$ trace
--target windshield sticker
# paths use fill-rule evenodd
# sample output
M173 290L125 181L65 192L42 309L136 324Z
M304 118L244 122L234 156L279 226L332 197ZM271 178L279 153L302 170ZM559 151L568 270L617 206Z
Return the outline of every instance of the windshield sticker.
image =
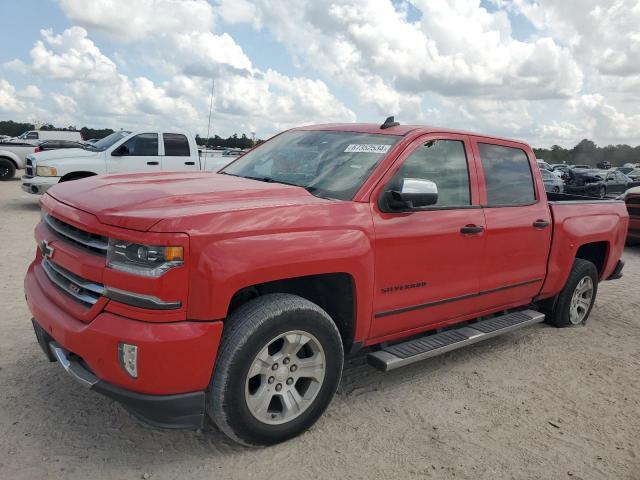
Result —
M388 152L391 146L390 145L376 144L350 144L343 152L350 153L373 153L384 154Z

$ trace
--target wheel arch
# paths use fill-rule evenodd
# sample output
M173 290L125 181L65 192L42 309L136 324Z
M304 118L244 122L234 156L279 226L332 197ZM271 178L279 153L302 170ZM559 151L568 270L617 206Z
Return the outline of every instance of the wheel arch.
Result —
M589 261L595 265L600 279L602 278L609 254L610 246L610 242L606 241L596 241L583 244L577 249L575 258L578 258Z
M10 161L16 169L21 169L18 165L17 161L14 157L9 154L12 152L0 152L0 159L5 159Z
M356 329L357 310L355 280L351 274L344 272L336 272L287 278L255 284L241 288L233 295L229 303L227 315L229 315L239 307L251 300L260 296L273 293L287 293L299 296L314 303L327 312L336 325L340 333L345 351L346 353L353 346Z
M74 171L63 175L59 181L59 183L85 178L97 175L95 172L85 171Z

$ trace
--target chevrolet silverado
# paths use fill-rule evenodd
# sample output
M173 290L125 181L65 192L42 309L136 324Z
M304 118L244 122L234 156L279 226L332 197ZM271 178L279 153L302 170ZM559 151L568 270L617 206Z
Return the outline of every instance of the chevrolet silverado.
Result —
M56 361L78 382L117 401L143 421L159 427L201 428L207 415L231 438L246 445L268 445L292 438L311 426L327 408L340 381L345 354L363 349L371 365L386 371L543 321L560 328L585 324L594 303L599 281L620 278L628 218L624 202L547 194L531 148L522 142L448 129L400 125L390 118L383 124L338 124L301 127L281 133L217 172L162 172L102 175L54 186L41 198L42 220L34 230L38 250L25 278L25 292L38 342L50 361Z

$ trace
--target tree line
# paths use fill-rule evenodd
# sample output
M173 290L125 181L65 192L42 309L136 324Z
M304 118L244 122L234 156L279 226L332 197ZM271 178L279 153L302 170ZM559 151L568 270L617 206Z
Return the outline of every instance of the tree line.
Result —
M626 144L610 145L602 147L597 146L592 140L584 139L572 148L567 149L554 144L551 148L533 148L537 158L542 159L551 164L561 163L572 164L585 164L594 166L603 161L608 161L614 166L621 166L627 163L640 163L640 146L632 147ZM196 135L197 145L220 148L235 148L246 149L262 142L248 137L244 133L240 135L234 134L226 138L217 135L207 138ZM73 126L58 128L50 124L39 127L43 130L79 130L85 140L104 138L115 131L111 129L97 129L85 127L78 129ZM14 137L18 136L26 131L35 129L34 124L10 121L0 121L0 135L6 135Z
M610 145L603 147L599 147L592 140L584 139L572 148L568 149L555 145L548 149L533 148L537 158L545 160L548 164L558 164L562 163L571 164L586 164L591 166L595 166L599 163L605 161L609 161L612 166L621 166L627 163L640 163L640 146L632 147L626 144Z
M262 142L248 137L244 133L240 135L234 134L226 138L215 135L207 139L196 135L196 141L198 145L203 146L222 148L239 148L244 149L251 148L257 143ZM80 131L83 139L87 140L92 139L102 139L115 131L108 128L102 129L98 129L86 127L78 128L74 126L62 127L56 127L51 124L40 125L40 130L53 130ZM7 135L12 137L16 137L27 131L36 129L34 125L30 123L25 123L9 121L0 121L0 135Z

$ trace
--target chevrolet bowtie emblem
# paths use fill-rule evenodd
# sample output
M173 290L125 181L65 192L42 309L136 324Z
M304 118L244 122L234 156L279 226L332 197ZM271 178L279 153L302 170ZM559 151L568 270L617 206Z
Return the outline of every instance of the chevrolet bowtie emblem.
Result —
M48 240L43 240L40 245L40 249L42 254L44 258L51 259L53 256L54 252L54 248L49 245L47 241Z

